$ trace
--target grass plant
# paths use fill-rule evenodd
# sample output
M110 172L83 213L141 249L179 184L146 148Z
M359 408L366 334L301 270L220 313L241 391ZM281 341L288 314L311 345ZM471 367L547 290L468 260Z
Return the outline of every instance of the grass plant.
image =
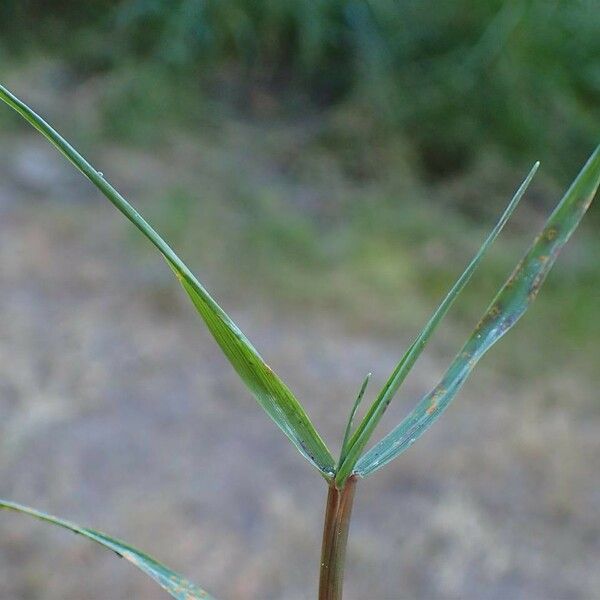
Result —
M502 230L523 197L538 167L536 162L502 215L471 261L410 346L371 405L354 425L370 377L365 378L346 422L340 456L334 458L299 401L278 375L271 369L248 339L168 244L108 181L104 174L96 169L41 117L4 87L0 85L0 99L17 112L65 156L158 250L173 272L222 351L262 408L307 461L316 469L328 487L321 557L319 600L336 600L342 597L343 573L354 493L357 483L386 465L410 447L440 417L461 388L480 359L523 315L536 297L559 253L578 225L593 200L600 182L600 145L591 155L522 259L492 301L480 321L439 382L391 432L365 451L384 413L435 331L474 273L488 250ZM94 530L85 528L7 500L0 500L0 508L20 512L70 530L109 548L132 563L151 577L175 598L190 600L212 597L205 591L138 550Z

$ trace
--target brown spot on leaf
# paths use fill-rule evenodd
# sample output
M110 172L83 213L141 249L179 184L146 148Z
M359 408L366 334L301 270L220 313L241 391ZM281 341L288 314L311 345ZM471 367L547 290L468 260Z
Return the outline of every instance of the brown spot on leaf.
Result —
M500 304L494 304L486 313L481 320L477 326L475 331L478 331L485 325L490 321L496 318L501 315L501 308Z
M537 295L544 279L545 273L543 272L537 275L534 279L528 291L528 300L533 301Z
M506 284L505 285L506 288L512 288L517 280L520 276L522 272L523 268L523 266L522 261L514 270L511 274Z
M501 308L499 304L494 304L490 310L489 310L488 314L490 318L494 318L498 317L501 313Z

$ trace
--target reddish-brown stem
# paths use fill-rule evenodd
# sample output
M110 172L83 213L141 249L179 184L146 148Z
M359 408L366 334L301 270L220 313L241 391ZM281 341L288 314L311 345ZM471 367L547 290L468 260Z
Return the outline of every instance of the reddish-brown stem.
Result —
M333 482L329 488L325 516L320 569L319 600L341 600L343 587L343 576L349 527L357 476L351 476L346 481L342 489L337 488Z

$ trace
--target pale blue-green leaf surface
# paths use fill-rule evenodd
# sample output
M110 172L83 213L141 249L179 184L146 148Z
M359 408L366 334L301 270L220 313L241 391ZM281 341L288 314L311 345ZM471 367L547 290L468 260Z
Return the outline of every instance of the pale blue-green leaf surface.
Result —
M208 593L179 574L166 567L154 559L125 543L94 530L83 527L22 505L0 499L0 509L8 510L28 515L81 535L113 551L119 556L127 560L149 576L173 597L179 600L215 600Z
M112 202L114 206L134 224L162 254L176 275L215 339L234 368L253 394L261 406L303 455L328 479L332 477L335 467L335 461L311 422L304 409L283 381L273 372L247 338L205 289L179 257L159 235L106 179L103 174L98 171L45 121L4 87L0 85L0 98L43 135Z
M479 360L491 346L503 336L525 312L533 301L562 248L577 227L595 196L600 180L600 145L591 156L555 210L548 219L543 229L489 307L473 333L451 364L438 385L420 401L412 412L392 431L358 460L354 469L357 475L364 477L388 463L413 444L440 416L460 389Z
M496 225L492 230L470 263L433 314L428 322L406 352L350 439L341 464L336 475L336 483L341 486L352 472L359 457L394 396L427 344L436 328L445 316L460 293L470 280L487 251L500 233L521 200L533 177L540 164L536 163L518 189Z

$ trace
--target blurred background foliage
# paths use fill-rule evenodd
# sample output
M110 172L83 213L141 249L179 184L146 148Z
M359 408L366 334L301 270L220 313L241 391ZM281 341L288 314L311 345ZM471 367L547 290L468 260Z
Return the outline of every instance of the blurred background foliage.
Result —
M459 0L455 2L378 0L262 0L135 0L94 2L6 0L0 8L4 51L30 53L34 49L56 52L68 61L76 77L85 78L140 66L152 67L152 76L135 78L122 92L132 111L138 110L148 87L175 85L177 95L201 91L247 108L248 93L254 92L254 104L277 102L281 110L308 111L344 105L353 106L372 127L390 136L400 132L414 150L416 161L427 177L441 177L469 169L482 146L490 143L519 163L534 156L548 162L563 178L571 175L600 133L600 12L591 0ZM175 110L180 118L190 117L192 103L177 100ZM157 83L157 71L161 71L162 83Z
M359 313L366 302L377 308L373 321L384 329L421 319L421 297L432 303L443 293L468 255L535 159L543 161L540 174L503 248L480 277L482 283L455 312L469 320L511 267L530 232L555 203L600 137L600 13L595 2L583 0L475 0L439 1L291 0L131 0L94 2L7 0L0 6L1 63L37 93L41 106L76 130L78 140L89 148L105 143L166 153L184 137L211 161L196 179L180 172L178 181L155 192L150 206L169 237L192 257L202 255L192 222L215 220L205 237L205 253L253 266L234 275L255 272L292 302L354 305ZM598 337L598 320L592 317L600 275L594 260L598 236L588 235L581 243L586 249L564 269L563 277L577 279L576 287L557 286L555 301L545 308L565 304L570 325L561 334L578 345ZM398 295L406 297L403 310L388 301ZM213 231L227 231L227 244L222 247ZM323 285L315 281L315 273L328 274ZM408 266L420 261L421 278ZM347 295L348 287L365 292Z

